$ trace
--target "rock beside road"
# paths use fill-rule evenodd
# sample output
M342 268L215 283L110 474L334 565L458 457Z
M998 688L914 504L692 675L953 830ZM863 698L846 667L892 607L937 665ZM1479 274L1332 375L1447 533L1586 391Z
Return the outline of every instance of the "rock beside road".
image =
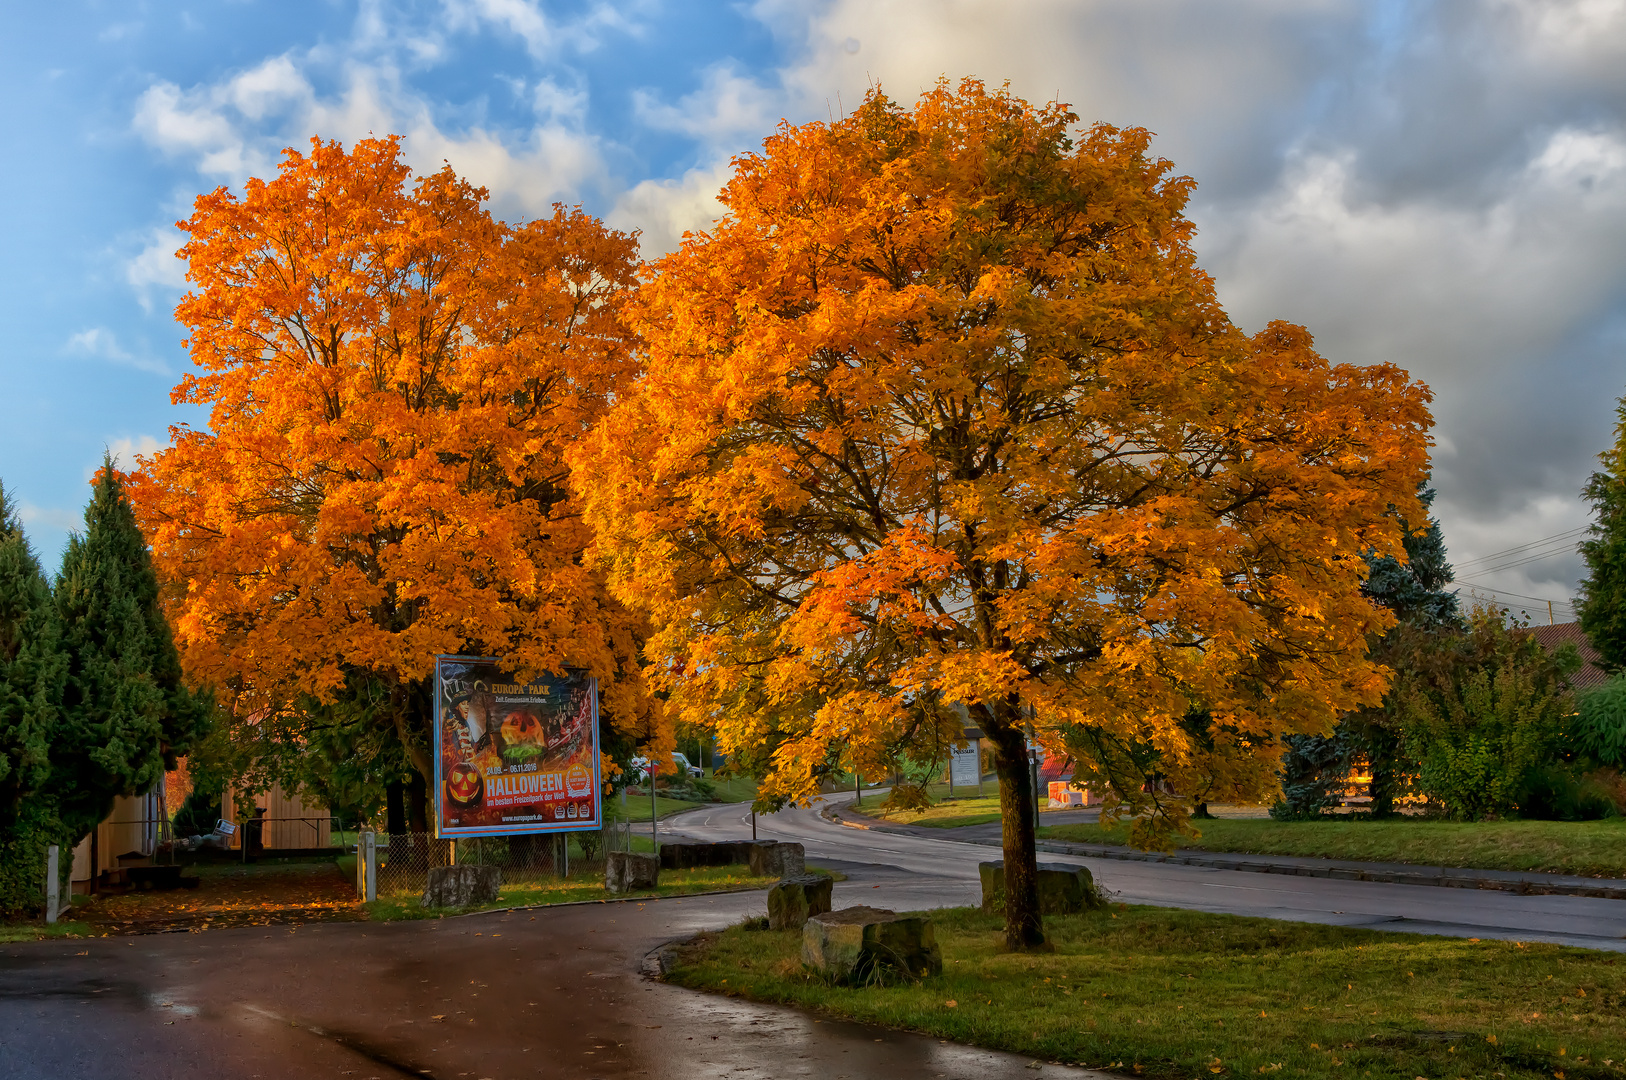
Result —
M657 888L661 861L657 855L650 853L615 851L606 854L605 875L605 888L610 894Z
M815 915L804 924L803 963L837 982L862 985L898 977L914 980L942 973L942 958L931 920L921 915L900 915L888 910L858 906Z
M1104 906L1105 902L1086 867L1052 863L1037 863L1040 913L1044 915L1072 914ZM979 874L982 890L982 911L994 914L1004 913L1004 860L979 863Z
M832 906L831 897L834 880L830 875L804 874L784 878L769 890L767 902L770 930L802 929L809 918L831 911Z
M805 850L803 844L777 841L758 841L752 843L748 856L752 874L756 876L773 876L786 879L803 875L805 871Z
M501 884L501 871L499 867L474 865L432 867L428 872L427 883L421 902L423 907L467 907L496 901Z
M805 867L804 847L800 844L765 841L731 841L711 843L693 842L664 842L661 846L659 859L661 868L670 870L729 865L748 865L754 875L781 877L803 874Z

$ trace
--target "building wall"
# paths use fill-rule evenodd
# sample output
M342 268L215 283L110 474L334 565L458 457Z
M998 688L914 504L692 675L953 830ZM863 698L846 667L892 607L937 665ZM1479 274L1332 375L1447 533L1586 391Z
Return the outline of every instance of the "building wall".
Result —
M331 841L331 824L328 810L318 805L305 803L298 794L288 795L277 784L269 791L254 797L254 805L266 811L262 827L263 845L266 849L289 849L327 847ZM222 817L231 821L238 821L234 795L228 790L222 799ZM234 849L241 846L243 831L240 827L232 842ZM253 817L252 812L243 817Z
M94 843L89 835L74 848L71 881L87 883L102 872L119 867L120 856L150 857L154 854L160 839L162 814L159 795L155 791L146 795L117 797L107 818L96 827Z

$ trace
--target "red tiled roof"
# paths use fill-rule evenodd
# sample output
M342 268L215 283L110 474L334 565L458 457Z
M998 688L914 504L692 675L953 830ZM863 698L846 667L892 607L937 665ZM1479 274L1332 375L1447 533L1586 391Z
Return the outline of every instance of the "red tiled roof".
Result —
M1603 684L1610 677L1598 664L1600 657L1577 622L1561 624L1529 627L1528 631L1547 651L1552 651L1566 644L1575 644L1584 662L1583 667L1570 676L1571 686L1579 692Z

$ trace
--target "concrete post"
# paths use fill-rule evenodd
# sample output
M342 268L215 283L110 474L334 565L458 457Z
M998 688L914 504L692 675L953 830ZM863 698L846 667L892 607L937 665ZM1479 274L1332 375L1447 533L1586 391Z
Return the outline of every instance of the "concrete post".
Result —
M358 897L366 902L376 901L377 897L377 852L376 833L372 830L364 830L359 833L357 870L358 874Z
M46 857L46 922L54 925L57 921L61 906L60 901L59 845L48 845Z

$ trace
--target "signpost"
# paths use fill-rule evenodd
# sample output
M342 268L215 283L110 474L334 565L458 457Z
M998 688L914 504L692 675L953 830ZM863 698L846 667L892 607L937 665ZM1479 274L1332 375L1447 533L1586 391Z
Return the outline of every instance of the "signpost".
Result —
M951 789L956 786L966 787L977 786L980 794L981 780L980 755L980 739L971 736L966 747L954 747L951 751L950 774L950 783Z
M597 681L582 672L550 673L519 683L497 658L437 655L435 673L435 743L436 835L442 838L602 830L603 814L599 753Z
M46 872L46 923L51 924L57 923L60 907L59 845L49 845L47 849Z

